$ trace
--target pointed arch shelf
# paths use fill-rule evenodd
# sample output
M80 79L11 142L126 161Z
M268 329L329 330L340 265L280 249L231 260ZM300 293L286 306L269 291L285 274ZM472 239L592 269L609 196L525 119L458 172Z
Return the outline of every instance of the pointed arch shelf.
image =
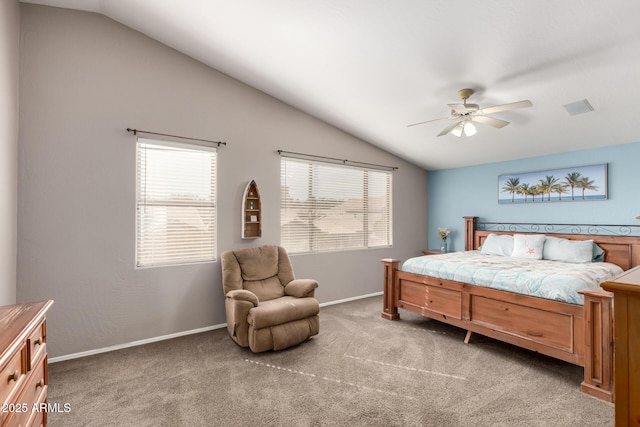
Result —
M261 200L256 182L253 180L246 185L243 196L242 215L242 239L253 239L261 237L261 224L262 220L261 209Z

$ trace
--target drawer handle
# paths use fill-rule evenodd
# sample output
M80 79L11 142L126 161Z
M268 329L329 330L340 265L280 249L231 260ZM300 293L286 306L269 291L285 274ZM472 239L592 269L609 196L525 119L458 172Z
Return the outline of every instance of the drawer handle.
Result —
M40 379L35 385L36 389L40 387L44 387L44 379Z
M535 331L526 331L526 334L535 337L542 337L543 335L543 333Z
M34 340L34 346L36 345L40 345L42 344L42 340L41 338L37 338L39 339Z
M8 376L8 381L17 381L19 374L17 370Z

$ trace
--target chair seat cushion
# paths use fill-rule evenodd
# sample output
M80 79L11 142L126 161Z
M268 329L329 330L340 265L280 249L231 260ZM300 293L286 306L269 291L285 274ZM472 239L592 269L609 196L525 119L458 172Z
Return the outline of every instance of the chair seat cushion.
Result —
M281 284L277 276L274 276L266 279L251 281L244 281L243 288L255 294L260 301L265 301L279 298L285 296L285 288Z
M250 309L248 316L248 322L255 329L261 329L266 327L270 327L293 321L307 318L319 314L319 305L316 299L311 297L299 298L285 296L276 299L260 302L258 306Z

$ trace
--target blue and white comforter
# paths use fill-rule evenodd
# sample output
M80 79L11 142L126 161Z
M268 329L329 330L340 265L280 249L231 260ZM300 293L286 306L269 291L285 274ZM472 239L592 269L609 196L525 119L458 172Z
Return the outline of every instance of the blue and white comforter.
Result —
M621 268L615 264L603 262L581 264L542 260L534 260L504 256L480 254L479 250L418 257L409 259L402 264L401 271L434 277L543 298L582 305L584 301L583 296L576 291L587 289L598 289L601 282L623 272Z

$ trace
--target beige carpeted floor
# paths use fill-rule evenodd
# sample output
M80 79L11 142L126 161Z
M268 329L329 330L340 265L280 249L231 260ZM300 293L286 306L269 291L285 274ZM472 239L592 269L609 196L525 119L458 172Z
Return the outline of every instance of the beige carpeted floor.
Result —
M321 334L296 347L284 351L254 354L232 342L224 329L53 364L49 368L49 403L69 404L70 412L49 413L49 426L415 426L613 426L614 406L581 393L582 368L476 335L468 345L462 343L466 332L401 310L402 320L393 322L381 318L382 296L321 308Z

